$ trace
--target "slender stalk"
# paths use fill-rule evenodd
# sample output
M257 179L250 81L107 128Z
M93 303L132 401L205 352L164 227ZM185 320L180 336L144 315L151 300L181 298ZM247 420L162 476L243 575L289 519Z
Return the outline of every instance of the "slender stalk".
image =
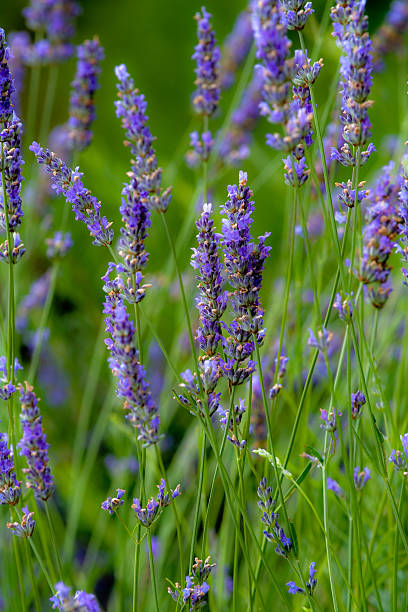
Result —
M51 513L49 507L48 502L45 502L44 505L50 532L52 544L54 551L55 556L57 565L57 571L59 575L59 578L62 582L63 578L63 575L61 562L59 553L56 540L55 532L52 519Z
M395 529L394 546L394 559L392 579L392 612L398 612L398 556L399 533L397 528ZM405 484L405 480L403 480L401 487L398 509L399 513L401 513L402 503L404 494Z
M41 612L41 605L38 592L36 580L34 574L32 561L31 554L28 543L25 540L24 546L26 561L30 577L30 582L31 582L35 608L37 612Z
M153 556L152 545L150 530L148 532L148 539L149 557L150 569L153 591L154 591L155 605L156 611L159 612L159 608L157 588L156 581Z
M327 442L328 438L328 434L326 430L325 434L324 447L324 459L322 467L323 500L323 510L324 522L325 536L326 552L330 585L331 589L333 605L335 612L338 612L338 606L334 580L331 556L329 529L327 490L327 456L329 448Z
M13 547L16 566L18 579L19 591L19 596L22 607L22 610L26 610L25 595L25 589L24 582L21 565L20 552L18 549L18 543L15 537L13 537Z
M200 514L201 498L203 486L204 475L205 465L206 443L206 436L204 431L201 431L201 447L200 468L199 475L198 488L196 500L196 505L194 517L193 527L190 550L189 563L189 574L191 574L194 557L194 550L195 550Z

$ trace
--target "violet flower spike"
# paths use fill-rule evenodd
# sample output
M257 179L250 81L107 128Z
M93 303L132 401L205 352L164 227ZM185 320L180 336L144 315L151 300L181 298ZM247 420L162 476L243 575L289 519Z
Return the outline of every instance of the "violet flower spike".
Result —
M66 586L62 581L55 584L54 588L56 593L50 599L53 610L68 611L92 612L100 612L100 608L95 596L87 593L83 590L76 591L75 595L71 597L71 587Z
M18 503L21 493L21 484L17 479L14 464L13 454L8 445L8 436L4 433L0 433L0 505L8 504L12 506Z
M408 266L408 154L406 153L403 157L401 163L401 169L400 174L401 178L399 196L399 202L398 213L400 217L400 231L399 240L396 246L396 251L401 255L403 263ZM404 267L402 268L403 280L403 284L408 287L408 269Z
M230 295L231 306L236 316L230 325L223 324L229 335L227 339L223 341L224 350L228 359L220 364L225 375L233 385L242 384L254 370L254 364L249 358L254 349L254 333L258 344L262 344L265 333L263 326L263 309L260 302L259 295L262 284L263 269L265 261L272 247L265 246L265 242L271 233L266 233L258 238L258 244L253 243L250 228L252 221L252 213L254 209L253 193L247 185L247 173L240 171L239 176L239 185L228 186L228 194L229 198L221 209L223 215L222 226L222 245L224 253L224 263L228 276L228 280L233 290ZM248 359L247 364L243 366L242 362Z
M159 491L156 499L154 495L149 499L146 505L146 508L142 508L139 498L134 498L132 507L140 524L148 529L158 519L164 508L168 507L171 502L170 498L175 499L180 495L180 485L178 485L174 491L170 489L167 493L165 492L166 486L166 482L163 478L157 487Z
M342 50L341 67L340 71L342 79L342 109L340 118L343 125L343 138L345 143L341 150L332 149L331 158L336 160L343 165L356 165L357 161L352 152L353 147L358 147L360 152L360 165L366 162L374 148L370 143L366 151L362 151L362 147L366 144L371 135L371 125L368 115L368 110L373 103L368 99L372 83L372 45L368 32L368 19L364 13L365 5L365 0L358 2L351 0L345 0L336 4L331 10L331 16L333 23L333 34L338 45Z
M22 221L23 213L21 195L21 186L23 178L21 171L23 163L21 152L21 144L22 124L18 117L13 113L12 117L7 121L3 122L0 128L0 140L3 144L4 175L6 188L8 228L10 232L16 232ZM6 224L6 214L3 194L3 190L1 187L0 196L0 227L3 231L7 231Z
M233 29L226 39L222 49L220 71L220 85L222 89L228 89L234 84L236 77L237 70L245 60L250 50L253 39L253 35L251 22L250 7L238 14Z
M23 513L21 523L15 522L7 522L7 528L11 529L12 532L15 536L24 538L25 539L32 536L34 531L35 524L35 520L33 519L34 513L29 511L28 506L22 508Z
M195 84L197 88L193 97L193 103L194 109L197 114L209 117L213 115L217 109L220 97L219 74L220 50L216 43L215 34L210 24L211 15L203 6L200 13L196 13L195 18L197 22L197 29L198 43L195 47L195 52L191 58L196 61L196 77Z
M12 370L11 365L8 369L7 365L7 361L5 356L0 356L0 399L7 401L16 391L15 385L11 382L12 378ZM14 369L14 374L19 370L23 369L19 363L17 358L15 358Z
M122 489L117 489L117 495L114 497L109 497L101 504L101 508L106 511L111 515L112 515L116 512L118 508L124 504L124 500L122 499L126 491Z
M126 418L138 432L138 438L144 447L159 442L159 432L160 420L158 408L152 398L151 393L144 369L139 360L139 354L135 347L136 337L134 324L130 319L121 295L123 286L118 275L111 281L109 277L112 270L117 268L111 263L107 272L102 279L105 283L104 287L105 295L104 309L106 329L110 336L104 341L110 353L108 361L113 374L118 379L116 391L119 398L124 402L123 406L127 413Z
M66 255L73 245L71 234L68 232L62 233L64 232L57 231L52 237L46 239L47 249L47 256L51 259L60 259L66 256Z
M69 111L68 130L69 146L72 151L80 151L88 147L92 139L91 126L96 117L94 102L95 93L99 86L98 81L98 76L101 72L100 63L104 58L104 50L101 46L97 37L92 40L87 40L77 47L77 68L75 78L71 85L70 106Z
M394 464L395 469L398 471L402 471L404 476L408 476L408 433L400 436L401 441L402 443L403 451L392 449L392 451L389 458L389 462Z
M205 597L210 589L208 583L206 582L216 564L211 562L210 557L207 557L204 562L196 557L195 562L192 567L192 574L185 577L186 581L186 585L183 589L178 582L175 583L176 590L174 592L169 586L168 592L174 601L178 601L182 596L183 604L188 606L189 610L197 610L201 608L205 605Z
M83 222L89 230L90 234L94 239L93 244L99 246L101 245L106 246L111 244L113 239L113 231L111 228L112 223L107 221L105 216L101 217L100 212L101 204L82 183L82 179L83 173L79 172L79 167L73 170L66 165L64 161L55 156L55 154L46 148L42 148L37 142L33 142L29 148L35 155L39 164L44 166L45 171L51 175L51 185L57 195L63 194L67 202L72 205L72 209L75 213L75 219Z
M351 396L352 419L356 419L360 418L361 415L361 411L362 407L366 402L365 394L361 391L357 389L356 393L352 393Z
M292 549L292 540L285 534L284 529L280 527L278 522L279 514L274 512L275 501L272 496L272 488L268 486L266 478L262 478L257 491L258 498L259 496L258 506L261 511L261 522L267 527L263 531L264 537L270 542L276 544L275 552L284 558L288 557Z
M368 467L364 467L362 471L360 473L360 469L358 465L354 469L354 481L355 487L357 490L361 490L365 485L370 478L371 480L371 475L370 471Z
M26 486L33 489L35 497L43 501L47 501L52 495L55 489L54 482L49 466L48 450L49 446L46 441L46 436L43 431L42 420L38 405L38 399L35 394L32 387L26 383L26 389L21 384L17 387L20 393L21 411L20 417L23 430L23 436L21 440L18 444L20 450L20 454L26 458L28 468L23 469L27 479Z
M315 11L312 8L312 2L305 2L305 0L279 0L280 8L282 16L282 21L287 29L299 31L304 28L308 18Z
M404 48L404 35L408 28L408 6L405 0L393 0L385 17L384 22L373 36L373 55L374 71L378 73L384 70L385 66L384 59L384 55L392 53L397 53Z

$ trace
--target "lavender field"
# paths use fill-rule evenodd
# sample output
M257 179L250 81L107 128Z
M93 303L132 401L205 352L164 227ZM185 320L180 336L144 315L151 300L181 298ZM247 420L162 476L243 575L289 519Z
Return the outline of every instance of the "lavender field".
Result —
M256 0L237 2L119 2L67 0L19 0L0 9L0 611L130 612L151 610L397 612L408 610L408 513L405 484L408 474L408 242L408 0L377 3L364 0Z

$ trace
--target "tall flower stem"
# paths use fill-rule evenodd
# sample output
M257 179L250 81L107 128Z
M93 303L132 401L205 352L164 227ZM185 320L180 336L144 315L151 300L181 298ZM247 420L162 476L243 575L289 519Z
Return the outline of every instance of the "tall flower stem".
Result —
M329 449L327 442L328 440L328 434L326 430L325 434L324 447L324 459L322 467L323 504L323 513L325 533L326 552L328 569L333 605L335 612L338 612L338 606L334 580L331 556L329 530L328 511L327 488L327 456Z
M152 547L152 541L150 531L149 529L148 536L149 559L150 566L150 570L152 583L154 594L156 611L159 612L159 608L157 588L155 574L153 554Z
M36 580L34 574L31 554L28 543L25 540L24 546L26 561L30 578L30 583L31 581L33 595L36 612L41 612L41 605L38 592Z
M399 545L398 547L399 539L399 535L397 527L395 530L394 545L394 559L392 581L392 612L398 612L398 565ZM404 495L405 485L405 480L403 480L401 487L398 509L401 514L402 503Z
M62 582L63 578L62 566L58 549L56 540L55 531L48 503L48 501L44 503L50 534L56 560L57 567L57 571L59 575L59 578Z
M14 238L9 226L8 201L6 188L5 167L4 142L1 142L1 171L3 194L3 204L5 216L6 232L8 248L8 273L8 322L7 343L8 347L7 356L7 371L9 377L11 371L11 383L14 384L15 380L15 372L14 368L15 362L15 308L14 285L14 265L13 260ZM8 401L9 428L13 449L17 449L16 442L15 422L13 393ZM14 453L15 457L16 472L18 475L19 465L19 461L16 453Z
M189 561L189 574L191 574L194 557L194 552L196 544L200 515L201 499L204 479L205 465L206 443L206 437L205 432L201 429L201 442L200 465L199 477L197 494L196 499L196 505L195 509L193 527L190 550Z

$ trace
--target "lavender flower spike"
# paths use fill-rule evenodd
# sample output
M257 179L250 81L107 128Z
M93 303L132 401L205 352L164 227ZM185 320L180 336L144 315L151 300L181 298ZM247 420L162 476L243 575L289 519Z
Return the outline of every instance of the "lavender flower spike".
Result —
M55 593L50 599L52 605L52 609L68 612L68 611L89 612L100 612L100 608L95 596L93 594L89 594L82 590L76 592L74 596L70 596L71 588L66 586L62 581L54 585Z
M176 590L174 592L169 586L168 592L174 601L179 601L180 597L182 597L184 605L188 605L188 609L191 611L201 609L205 604L205 597L210 589L209 585L206 581L216 564L211 562L210 557L207 557L204 562L196 557L195 562L192 567L192 575L186 576L186 585L183 589L179 583L175 583Z
M280 7L282 14L282 21L288 30L296 30L298 31L303 29L306 23L308 18L314 11L312 8L312 2L305 2L305 0L280 0Z
M23 214L21 203L21 189L22 177L21 170L23 163L21 152L21 144L22 124L17 116L14 113L10 121L3 123L3 128L0 132L0 140L2 144L4 165L4 174L6 190L7 206L7 214L6 212L2 188L0 192L0 228L6 231L6 218L8 221L8 229L12 232L16 232L22 220Z
M401 161L401 182L399 194L399 206L398 211L401 220L399 241L396 247L397 252L402 256L402 261L408 266L408 155L406 152ZM403 284L408 286L408 268L402 268L403 278Z
M98 86L98 76L101 70L100 63L104 58L104 51L99 42L96 36L93 40L87 40L77 48L77 55L78 59L76 76L71 86L70 107L68 125L68 133L70 148L76 151L83 150L90 144L92 137L92 133L90 129L92 123L95 119L94 97Z
M6 504L13 505L18 503L21 493L21 484L17 479L14 467L13 455L8 446L8 436L4 433L0 433L0 505Z
M180 495L180 485L178 485L174 491L170 489L169 493L165 493L166 483L164 479L161 479L160 485L157 485L159 492L156 499L154 495L149 499L146 508L142 508L138 498L134 498L132 507L140 524L148 529L158 519L164 508L170 505L170 496L173 500Z
M193 104L196 112L201 115L210 116L214 114L217 109L220 96L219 77L219 69L220 51L216 43L214 31L212 30L210 21L211 15L203 6L200 13L196 13L198 42L195 48L195 52L192 57L196 62L196 67L195 72L197 77L195 83L197 89L193 98Z
M354 467L354 479L355 487L357 490L361 490L365 485L367 481L371 478L371 474L369 469L370 468L366 467L360 472L359 466Z
M145 371L139 360L139 354L135 347L135 328L133 323L129 318L121 293L122 286L119 277L109 280L109 274L115 267L112 263L106 274L102 279L105 283L104 290L106 294L104 309L106 328L111 337L104 341L110 352L109 362L114 376L118 379L116 392L119 398L124 401L123 407L129 413L125 416L138 431L138 439L146 446L157 443L159 439L159 430L160 420L157 406L152 398L148 383L145 377Z
M220 75L220 84L223 89L227 89L231 87L235 81L236 74L237 70L241 64L246 58L250 50L253 39L251 21L250 6L247 9L239 13L234 25L233 29L226 39L222 49Z
M154 139L147 124L148 118L145 113L147 105L144 95L140 94L128 72L124 64L115 67L115 74L119 82L117 86L119 100L115 102L116 112L117 117L121 118L122 126L126 133L125 145L129 146L134 157L131 161L132 170L128 174L130 181L122 191L123 200L127 200L128 207L140 206L139 201L149 209L165 212L169 205L171 198L171 187L162 191L161 185L162 169L157 166L157 160L153 145Z
M0 355L0 399L7 401L16 391L16 387L11 383L12 375L12 371L11 364L8 369L6 357ZM18 370L23 370L16 357L15 359L14 368L14 373Z
M250 229L252 222L251 216L254 209L254 203L251 199L253 193L247 185L247 173L240 171L239 176L239 185L228 186L228 194L229 198L221 210L223 215L222 226L222 243L225 259L225 267L228 274L228 280L233 289L230 295L231 304L236 316L230 326L225 326L230 335L224 343L224 350L229 358L222 366L224 372L232 384L241 384L253 370L253 363L249 360L247 366L242 368L240 364L248 358L254 349L253 334L256 334L257 343L262 344L265 331L262 327L263 321L263 311L259 298L259 293L261 288L264 263L272 247L265 246L265 242L270 233L266 233L259 237L257 246L252 240Z
M117 489L117 497L109 497L101 504L101 508L106 511L111 515L112 515L116 512L117 508L124 504L124 500L122 499L126 491L122 489Z
M392 449L392 451L389 458L389 462L394 464L396 470L403 472L404 476L408 476L408 433L400 436L401 442L402 442L403 452L399 450Z
M262 513L261 520L266 527L263 531L265 538L270 542L276 544L275 552L283 557L287 558L292 549L292 540L285 534L284 529L280 527L278 522L279 514L274 512L275 501L272 496L272 488L268 486L266 478L262 478L257 491L258 498L259 496L258 506Z
M11 120L13 113L11 98L14 91L14 87L8 63L10 55L9 47L7 47L4 30L0 27L0 125Z
M212 204L204 204L202 213L196 225L199 232L197 235L198 247L193 249L193 254L191 258L191 264L197 271L197 279L200 292L199 297L195 299L200 316L200 326L197 332L196 338L199 342L202 350L207 358L211 358L216 354L218 345L222 337L220 320L225 310L227 304L228 294L223 288L224 280L222 276L222 265L217 252L220 239L220 235L214 232L214 222L211 216L212 210Z
M344 165L356 165L357 161L352 152L353 147L362 148L367 142L371 134L371 125L368 115L368 110L373 103L368 99L372 83L372 46L368 32L368 20L364 13L365 1L345 0L337 3L331 10L331 15L333 23L333 34L343 52L340 71L342 78L342 104L341 121L343 125L343 137L345 144L340 151L332 149L331 157ZM360 151L360 164L365 163L374 148L370 144L366 151Z
M20 416L23 430L23 436L18 445L21 455L26 457L28 468L23 470L27 477L27 487L32 488L36 498L45 501L50 498L55 489L54 482L49 466L48 450L49 446L46 441L46 437L42 427L42 418L39 410L37 397L30 386L26 382L26 389L20 384L18 388L20 393L21 408L21 412Z
M35 520L33 518L35 512L30 512L27 506L22 508L23 515L22 518L21 523L15 522L7 522L7 528L11 529L12 532L15 536L25 538L31 537L34 531L35 524Z
M78 167L74 170L70 168L52 152L46 148L42 148L37 142L33 142L29 148L35 155L39 164L44 166L47 173L51 175L51 184L57 195L62 193L68 203L72 204L72 209L76 215L75 219L84 222L94 240L92 244L106 246L111 244L113 239L113 231L111 228L112 223L107 221L105 216L101 217L100 213L101 203L96 200L89 190L84 187L81 178L83 176Z

